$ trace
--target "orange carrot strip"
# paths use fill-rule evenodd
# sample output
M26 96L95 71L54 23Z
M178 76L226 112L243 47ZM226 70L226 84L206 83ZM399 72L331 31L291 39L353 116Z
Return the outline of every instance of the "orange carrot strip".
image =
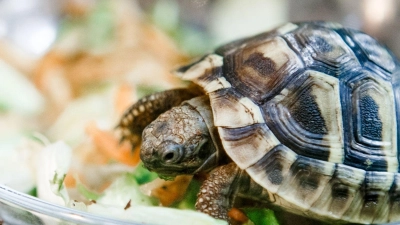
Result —
M228 213L228 215L231 219L240 224L246 223L248 221L248 217L246 216L244 212L237 208L232 208Z
M128 107L134 103L137 100L134 94L135 94L134 88L130 85L126 84L121 84L118 88L115 97L115 109L118 114L118 115L122 115Z
M64 180L64 185L68 188L74 188L76 185L76 181L73 175L73 172L72 171L68 171Z
M147 188L151 190L151 196L158 198L163 206L169 206L175 202L183 198L189 185L191 180L192 180L192 176L190 175L181 175L176 177L173 181L166 181L159 178L147 184Z
M128 142L124 142L120 144L116 137L110 132L104 131L98 129L94 122L88 124L86 128L86 132L91 136L96 147L101 153L106 155L110 158L130 166L134 166L138 164L140 160L139 154L139 150L138 148L133 151L132 152L131 147Z

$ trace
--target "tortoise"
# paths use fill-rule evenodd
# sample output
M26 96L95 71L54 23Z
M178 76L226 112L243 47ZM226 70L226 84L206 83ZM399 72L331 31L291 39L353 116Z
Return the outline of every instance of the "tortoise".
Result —
M209 174L201 186L195 208L216 218L228 220L227 214L238 196L256 201L271 203L293 213L320 220L347 223L386 223L400 220L400 183L398 141L398 120L400 112L400 64L393 54L372 37L360 31L344 27L336 23L318 21L314 22L288 23L273 30L226 44L193 63L179 68L176 72L181 78L192 83L188 88L167 90L144 97L128 109L119 123L124 138L137 145L142 138L140 155L145 167L163 177L173 177L180 174L194 174L204 171Z

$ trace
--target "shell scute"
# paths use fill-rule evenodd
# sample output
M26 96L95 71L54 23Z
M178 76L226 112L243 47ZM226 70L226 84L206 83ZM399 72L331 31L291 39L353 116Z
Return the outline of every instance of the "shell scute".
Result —
M335 30L315 24L307 23L294 32L284 35L284 37L302 58L306 67L320 71L333 76L338 76L343 73L356 67L361 67L356 57L349 47Z
M264 123L264 121L260 108L251 101L237 93L231 88L219 90L209 93L210 100L212 107L214 118L214 125L218 127L228 127L233 128L242 127L250 125L257 123Z
M395 68L395 60L390 52L377 41L370 36L364 33L357 31L349 29L348 30L348 31L352 38L359 46L361 50L369 61L377 65L383 69L389 72L393 72Z
M288 202L301 208L306 211L319 199L328 182L331 180L332 176L335 171L335 164L302 156L299 156L293 164L292 164L290 169L282 184L279 188L277 192L281 198Z
M232 84L236 91L258 103L262 102L271 97L291 79L303 66L302 62L297 55L287 44L285 40L278 36L272 39L268 39L261 43L253 44L249 44L224 57L224 71L226 79Z
M400 221L400 214L398 213L400 210L400 173L399 175L398 173L394 175L394 179L393 183L389 192L390 200L390 206L389 204L390 210L389 208L388 222Z
M224 147L230 149L227 153L237 164L241 169L246 169L250 166L255 163L277 145L280 143L274 136L274 135L265 124L253 124L253 125L237 128L230 128L220 127L219 131L222 143Z
M297 159L298 155L284 145L278 145L262 157L262 158L252 165L246 170L249 175L259 184L273 194L277 193L279 188L286 178L289 172L292 165Z
M345 139L345 152L346 150L345 164L366 170L397 172L398 168L397 149L397 125L393 92L392 85L386 81L366 70L362 70L343 79L341 97L344 118L343 119Z
M307 71L292 82L278 95L264 105L262 107L268 126L272 129L280 141L295 151L296 153L310 157L333 162L343 162L343 157L342 114L339 99L339 80L316 71Z
M368 171L366 175L363 187L363 202L361 210L359 216L359 221L367 223L382 223L387 222L389 213L389 195L387 194L393 183L394 178L393 173L384 172Z
M204 88L212 82L222 77L223 57L216 54L209 54L194 62L188 66L182 67L175 71L175 74L185 80L190 80L194 82L203 88Z
M360 169L353 168L342 164L336 164L336 167L331 179L326 185L320 196L318 200L316 200L310 209L310 211L314 211L320 215L332 216L338 219L342 219L345 214L350 210L353 212L359 212L358 202L361 197L360 191L363 183L365 179L365 171Z

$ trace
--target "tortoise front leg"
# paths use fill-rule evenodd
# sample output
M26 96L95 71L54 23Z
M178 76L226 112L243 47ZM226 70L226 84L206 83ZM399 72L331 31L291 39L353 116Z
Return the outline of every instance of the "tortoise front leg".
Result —
M174 89L156 93L143 97L130 107L126 111L122 117L117 127L122 130L121 142L124 140L129 140L134 148L140 143L142 132L146 126L154 120L161 114L167 111L173 107L180 105L183 101L188 100L197 96L202 95L195 86L191 86L190 88Z
M238 180L240 176L240 169L233 163L229 163L229 164L218 167L212 171L209 176L202 185L199 192L196 204L196 209L218 219L228 220L228 211L232 208L233 204L234 198L238 189Z

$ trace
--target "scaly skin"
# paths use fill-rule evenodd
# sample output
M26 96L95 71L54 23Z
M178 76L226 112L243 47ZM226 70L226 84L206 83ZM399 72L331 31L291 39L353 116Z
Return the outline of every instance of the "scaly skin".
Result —
M155 93L141 98L138 102L134 104L128 109L126 111L122 117L118 126L117 127L122 130L122 134L121 141L125 140L129 140L134 148L140 143L141 139L142 132L146 126L156 119L159 115L171 109L172 107L180 105L183 101L188 100L199 95L199 91L194 87L187 88L167 90L162 92Z
M205 122L197 110L189 104L183 103L180 107L175 107L159 116L156 120L149 124L143 132L143 140L140 157L145 164L146 168L152 171L156 171L161 176L165 178L171 178L179 174L194 174L199 168L208 169L212 169L206 162L216 150L212 141ZM211 157L211 161L208 161L214 169L217 164L216 159Z
M197 200L196 205L196 209L209 215L215 218L221 219L229 221L227 213L232 207L236 193L238 190L237 184L239 183L234 181L239 178L240 173L240 169L233 163L228 163L230 164L220 166L215 169L211 172L209 176L204 182L201 187Z

